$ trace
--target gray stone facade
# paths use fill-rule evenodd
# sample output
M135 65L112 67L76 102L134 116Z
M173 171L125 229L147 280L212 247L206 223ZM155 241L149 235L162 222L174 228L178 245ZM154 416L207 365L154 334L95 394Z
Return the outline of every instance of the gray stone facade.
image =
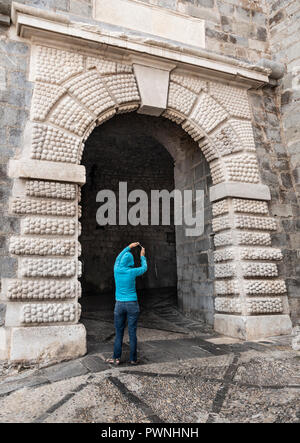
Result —
M300 7L298 0L140 0L150 4L205 20L205 42L207 51L228 57L233 60L266 66L262 59L282 64L285 70L282 79L273 79L267 86L249 89L252 123L261 181L270 188L272 198L269 204L270 215L276 219L278 229L272 233L272 246L283 250L283 261L278 263L279 277L286 281L292 321L294 325L300 323L300 211L299 207L300 187L300 39L299 35ZM12 193L13 181L7 174L8 160L21 154L25 124L28 120L32 102L33 84L29 79L30 44L25 39L12 37L10 17L11 1L3 0L0 6L0 150L0 199L1 211L0 234L0 269L2 278L17 278L17 259L8 252L9 237L20 234L20 219L8 211L8 203ZM181 249L179 263L177 258L179 305L184 311L203 318L209 323L213 322L214 278L213 255L213 242L211 234L211 205L208 199L208 189L212 182L208 165L201 152L188 158L189 152L187 148L186 158L181 158L182 166L189 163L193 183L184 183L183 187L192 184L196 190L198 183L206 190L206 228L204 236L191 245L185 240L181 242L178 229L176 247ZM97 25L93 17L93 0L26 0L19 3L52 12L58 12L74 22ZM0 304L0 325L4 323L5 305ZM175 185L180 188L180 178L175 172ZM193 291L201 296L195 305Z

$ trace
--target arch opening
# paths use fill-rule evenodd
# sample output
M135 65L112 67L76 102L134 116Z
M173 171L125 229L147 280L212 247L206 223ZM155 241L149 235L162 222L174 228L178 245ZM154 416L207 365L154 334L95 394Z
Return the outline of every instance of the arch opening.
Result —
M211 235L211 214L208 191L211 181L209 167L197 143L175 123L161 117L152 117L133 113L117 115L92 131L85 144L82 163L86 168L87 181L82 190L81 200L82 210L82 230L80 241L82 248L81 260L83 264L83 271L81 280L82 290L83 321L89 334L90 325L88 318L92 312L94 318L112 320L112 310L114 303L114 290L113 267L116 256L129 243L138 241L145 247L148 261L148 272L137 280L137 289L142 312L142 325L149 325L149 312L160 314L162 309L169 306L206 323L213 324L213 257ZM203 190L205 195L205 231L200 237L186 237L185 226L174 226L173 204L170 205L171 211L170 224L162 225L161 204L159 225L151 225L151 190L167 190L171 193L174 189L183 190ZM96 219L97 210L101 204L96 202L97 193L104 189L112 190L116 194L117 214L119 213L119 182L126 183L128 192L138 189L144 191L148 197L148 225L133 226L129 224L120 226L117 219L117 225L99 226ZM139 265L139 250L134 251L135 265ZM107 337L109 331L103 329L97 333ZM128 211L135 204L128 203Z

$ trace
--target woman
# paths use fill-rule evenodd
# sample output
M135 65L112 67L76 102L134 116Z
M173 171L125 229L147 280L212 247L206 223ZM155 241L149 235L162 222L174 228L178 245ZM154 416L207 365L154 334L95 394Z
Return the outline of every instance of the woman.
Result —
M115 294L116 302L114 312L114 321L116 334L114 346L114 353L113 358L107 360L108 363L116 364L120 364L124 331L127 318L128 324L128 330L130 342L130 364L137 364L137 340L136 333L139 314L139 307L136 290L136 277L143 275L147 270L147 261L145 255L145 249L141 246L141 266L137 268L134 267L134 261L131 249L141 245L137 242L135 242L126 247L117 257L114 266L114 274L116 290Z

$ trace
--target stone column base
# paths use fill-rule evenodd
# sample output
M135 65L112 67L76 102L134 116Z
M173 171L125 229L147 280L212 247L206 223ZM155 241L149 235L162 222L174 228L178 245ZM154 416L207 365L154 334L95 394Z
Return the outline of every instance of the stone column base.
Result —
M22 327L11 328L10 348L8 355L9 362L21 362L23 361L35 363L41 362L46 363L56 363L65 360L69 360L83 356L86 352L86 332L85 327L81 324L74 324L76 325L56 326Z
M244 340L256 340L269 337L283 335L289 335L292 331L292 324L289 315L271 315L249 316L240 316L221 314L215 314L214 327L215 331L224 335L237 338Z
M3 360L5 361L9 359L9 333L8 329L4 327L0 327L0 361Z

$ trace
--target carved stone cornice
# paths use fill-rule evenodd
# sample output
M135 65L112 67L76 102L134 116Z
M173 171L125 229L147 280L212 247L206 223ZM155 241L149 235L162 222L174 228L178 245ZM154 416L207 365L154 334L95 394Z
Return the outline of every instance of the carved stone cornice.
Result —
M71 20L68 16L13 2L12 7L12 21L15 27L16 36L35 41L47 39L48 44L67 45L88 51L115 55L123 58L130 58L135 55L141 55L145 58L149 57L152 61L172 63L179 69L194 72L205 77L223 79L249 88L252 87L257 88L269 83L269 77L271 69L243 62L199 48L161 39L157 37L133 34L130 30L126 32L110 25L109 30L107 24L100 22L95 22L91 24Z

